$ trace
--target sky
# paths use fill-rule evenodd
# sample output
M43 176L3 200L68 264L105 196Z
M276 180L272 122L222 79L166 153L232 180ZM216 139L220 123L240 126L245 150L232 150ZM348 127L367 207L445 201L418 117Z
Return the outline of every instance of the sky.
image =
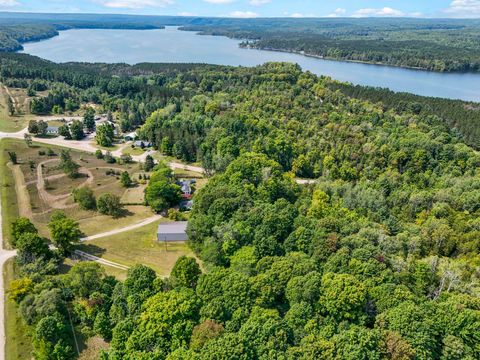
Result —
M245 18L250 17L442 17L465 18L480 18L480 0L0 0L0 11L45 12L118 13L164 15L239 17Z

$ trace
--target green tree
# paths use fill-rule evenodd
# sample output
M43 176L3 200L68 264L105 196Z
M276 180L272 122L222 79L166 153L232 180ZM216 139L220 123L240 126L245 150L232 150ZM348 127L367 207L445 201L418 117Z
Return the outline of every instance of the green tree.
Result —
M355 277L348 274L338 274L326 273L322 278L321 296L319 302L320 307L326 314L331 316L338 321L347 320L361 320L365 315L364 311L366 302L366 290L364 284Z
M36 234L39 232L38 231L32 222L27 218L23 217L19 217L12 223L11 230L11 234L12 236L11 241L13 246L16 246L16 243L20 236L26 233Z
M13 102L11 97L7 95L7 106L9 115L12 116L15 114L15 107L14 102Z
M8 155L10 160L14 165L17 164L17 156L16 152L12 151L8 151Z
M84 138L85 137L84 130L83 132L84 127L83 122L79 120L75 120L71 123L70 128L70 130L71 136L73 140L80 140Z
M57 217L51 220L48 224L53 244L64 254L70 253L72 249L75 244L79 243L81 235L82 234L79 228L79 224L72 219L65 216L62 217Z
M35 120L30 120L28 126L28 132L32 134L38 134L39 131L38 126L38 122Z
M78 176L78 170L80 166L73 161L71 157L70 152L69 150L62 150L60 154L60 161L59 168L63 170L63 172L69 176L70 178L74 178Z
M95 210L96 208L96 199L92 190L92 189L86 186L84 186L73 190L72 193L74 201L79 204L80 208L86 210Z
M109 319L105 313L103 312L99 312L96 317L94 322L94 326L93 328L96 333L101 336L106 340L110 340L112 335L112 326Z
M147 155L145 159L144 170L147 172L151 171L154 167L155 165L153 157L151 155Z
M110 147L113 145L114 135L114 127L110 123L106 123L101 125L97 126L96 135L96 140L98 145L105 147Z
M178 258L171 272L170 277L171 282L174 287L182 287L195 288L199 277L201 273L201 269L195 259L191 257L182 256Z
M137 327L133 331L127 342L127 350L132 355L143 352L147 357L152 350L158 355L165 357L170 352L176 349L186 346L189 342L193 329L198 320L198 311L200 307L200 303L192 290L183 288L182 289L156 294L147 300L140 315Z
M23 233L16 241L17 254L17 258L20 264L25 264L32 263L39 259L49 257L51 253L45 239L41 237L37 234L31 233Z
M69 126L64 124L59 127L58 132L59 135L64 137L67 140L71 140L72 138L72 137Z
M85 112L84 114L83 123L86 129L91 132L95 130L95 111L92 107L88 107Z
M113 217L117 217L120 216L123 210L123 206L121 205L120 198L116 195L108 193L104 193L97 198L97 210L102 214L109 215Z
M98 263L92 262L79 262L72 267L65 278L65 283L76 296L87 298L94 292L102 288L102 280L105 276L105 271Z
M38 134L43 136L46 135L47 130L48 126L48 123L42 120L39 120L37 124Z
M128 172L126 171L125 171L121 174L120 181L123 187L127 188L132 186L133 183Z

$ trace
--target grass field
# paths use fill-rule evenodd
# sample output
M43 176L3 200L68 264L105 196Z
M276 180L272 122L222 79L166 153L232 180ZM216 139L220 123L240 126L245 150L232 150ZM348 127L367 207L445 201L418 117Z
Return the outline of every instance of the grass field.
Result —
M16 132L22 130L28 123L28 122L32 117L29 113L29 100L26 94L26 89L16 89L10 88L8 94L3 84L0 84L0 131L9 132ZM7 96L11 96L15 102L17 114L10 116L7 105Z
M10 248L9 244L10 234L10 225L19 214L15 189L15 182L11 171L8 167L9 157L5 150L12 143L9 139L0 140L0 189L2 205L3 232L4 246L6 248Z
M79 249L94 255L123 265L132 266L139 263L149 266L155 270L159 276L168 276L176 261L181 255L194 256L194 254L186 244L182 243L170 243L166 245L157 241L156 236L158 222L153 223L137 229L106 237L87 242L80 245Z
M7 293L0 295L5 296L6 338L6 348L5 350L6 360L21 360L30 359L32 350L31 341L30 337L28 336L29 330L27 326L18 314L18 308L14 301L10 300ZM5 286L8 288L8 284L15 278L14 259L9 259L5 264L3 272Z
M73 202L70 194L72 190L86 184L91 187L96 197L106 192L112 193L121 197L126 196L126 203L143 203L143 187L127 189L121 186L119 179L121 172L128 171L134 179L138 178L139 164L107 164L103 159L97 159L94 155L75 151L70 152L73 160L81 166L81 170L85 172L80 178L72 179L65 177L58 168L58 155L61 149L50 145L56 156L49 156L45 155L47 147L38 145L28 147L23 140L3 139L1 146L0 162L1 172L2 196L4 203L4 230L6 238L9 239L9 230L11 222L20 214L27 216L32 219L42 235L48 236L47 224L51 215L55 210L60 209L80 223L80 229L88 236L137 223L144 219L154 215L148 207L142 205L125 207L124 216L117 218L101 215L97 212L80 210ZM43 164L41 172L46 182L45 188L48 198L42 197L37 187L37 169ZM17 155L19 164L11 169L6 165L9 161L7 151L14 151Z
M132 148L131 146L127 146L123 148L122 151L123 154L129 154L133 156L140 155L142 155L145 151L145 150L138 147L136 147Z

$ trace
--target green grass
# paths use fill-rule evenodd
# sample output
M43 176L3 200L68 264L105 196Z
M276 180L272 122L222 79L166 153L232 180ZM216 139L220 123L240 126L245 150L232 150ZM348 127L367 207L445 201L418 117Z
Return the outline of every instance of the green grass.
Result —
M32 116L28 114L24 114L26 109L23 105L25 98L25 90L21 89L10 89L12 96L14 96L21 106L20 105L20 109L21 113L10 116L6 100L7 94L2 84L0 87L0 131L7 132L16 132L21 130L27 126L28 122L32 117Z
M89 253L123 265L130 266L141 263L154 269L159 276L168 276L176 261L181 255L194 256L192 250L184 243L170 243L166 245L156 240L157 228L159 221L140 228L111 236L98 239L81 244L78 248Z
M132 148L131 146L128 146L123 149L122 148L122 153L125 154L129 154L133 156L140 155L141 155L146 151L142 149L137 147Z
M46 150L45 146L34 144L31 148L27 147L24 141L12 139L3 139L0 145L0 169L1 193L3 201L4 236L8 244L10 225L18 215L21 204L15 193L15 184L12 172L6 165L9 160L7 150L16 152L23 178L28 184L26 188L28 192L30 205L34 215L29 216L44 237L49 235L47 227L51 214L54 210L51 203L47 203L39 198L35 182L37 173L36 168L32 171L28 161L33 161L35 166L44 160L57 159L61 149L54 146L50 146L58 156L50 157L39 154L39 150ZM76 206L63 209L67 215L80 222L80 229L87 235L92 235L139 222L146 218L153 216L152 210L145 206L127 206L124 217L116 219L90 211L81 210ZM133 175L137 173L138 164L119 165L117 164L107 165L104 160L96 159L94 155L71 150L72 159L80 165L89 169L93 176L91 187L97 197L102 193L109 192L122 197L127 190L121 186L117 176L106 175L106 170L113 169L119 172L128 171ZM52 195L70 194L72 190L87 180L83 177L75 179L62 177L57 179L50 179L47 191ZM57 168L59 162L55 161L45 164L43 171L45 177L62 173ZM138 194L133 194L136 201L130 201L130 203L143 201L143 190L139 188ZM73 199L67 198L65 205L73 205Z
M11 234L10 224L18 217L19 212L17 204L17 198L16 196L14 179L12 173L8 167L9 157L6 151L6 147L10 148L16 142L8 139L0 140L0 187L2 206L3 232L4 247L9 249L9 241Z
M6 346L5 350L6 360L21 360L30 359L32 350L31 340L29 336L29 327L24 322L18 313L18 308L14 301L8 298L8 292L1 295L5 297L5 317L6 323L5 327L6 335ZM9 259L5 264L3 273L5 286L8 288L9 284L15 277L15 266L14 259Z

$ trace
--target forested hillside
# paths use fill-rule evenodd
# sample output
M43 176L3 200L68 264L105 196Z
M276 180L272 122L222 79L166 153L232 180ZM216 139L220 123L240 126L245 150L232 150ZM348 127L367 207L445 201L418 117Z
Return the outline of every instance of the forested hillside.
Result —
M22 42L55 36L55 31L76 28L109 28L142 29L161 28L165 26L180 26L183 30L198 31L204 34L222 35L244 40L241 46L303 53L332 59L357 61L405 67L412 67L435 71L480 71L480 20L456 19L422 19L370 18L366 19L344 18L307 18L303 19L283 18L246 19L168 16L99 15L91 14L52 14L0 13L0 51L12 51L21 49Z
M393 93L383 103L373 95L383 93L377 89L358 90L303 71L296 65L272 63L253 68L240 68L199 65L140 64L135 66L95 64L54 64L34 57L11 54L2 56L0 72L3 82L31 88L45 87L49 94L31 102L47 113L56 104L63 109L91 101L114 113L125 131L141 125L140 133L163 153L187 161L201 161L211 177L206 186L196 193L188 224L189 244L203 261L203 274L193 258L179 258L169 279L158 279L150 268L134 266L123 283L105 275L97 264L76 264L67 275L58 275L57 263L63 254L52 253L26 220L15 228L22 278L14 283L21 314L33 330L37 358L54 352L56 360L74 357L69 325L69 314L85 336L99 335L109 342L109 349L102 354L102 359L473 359L480 358L480 254L480 155L464 141L461 134L450 125L471 126L433 107L436 100L398 95L403 104L396 107ZM298 185L294 177L318 178L316 185Z

